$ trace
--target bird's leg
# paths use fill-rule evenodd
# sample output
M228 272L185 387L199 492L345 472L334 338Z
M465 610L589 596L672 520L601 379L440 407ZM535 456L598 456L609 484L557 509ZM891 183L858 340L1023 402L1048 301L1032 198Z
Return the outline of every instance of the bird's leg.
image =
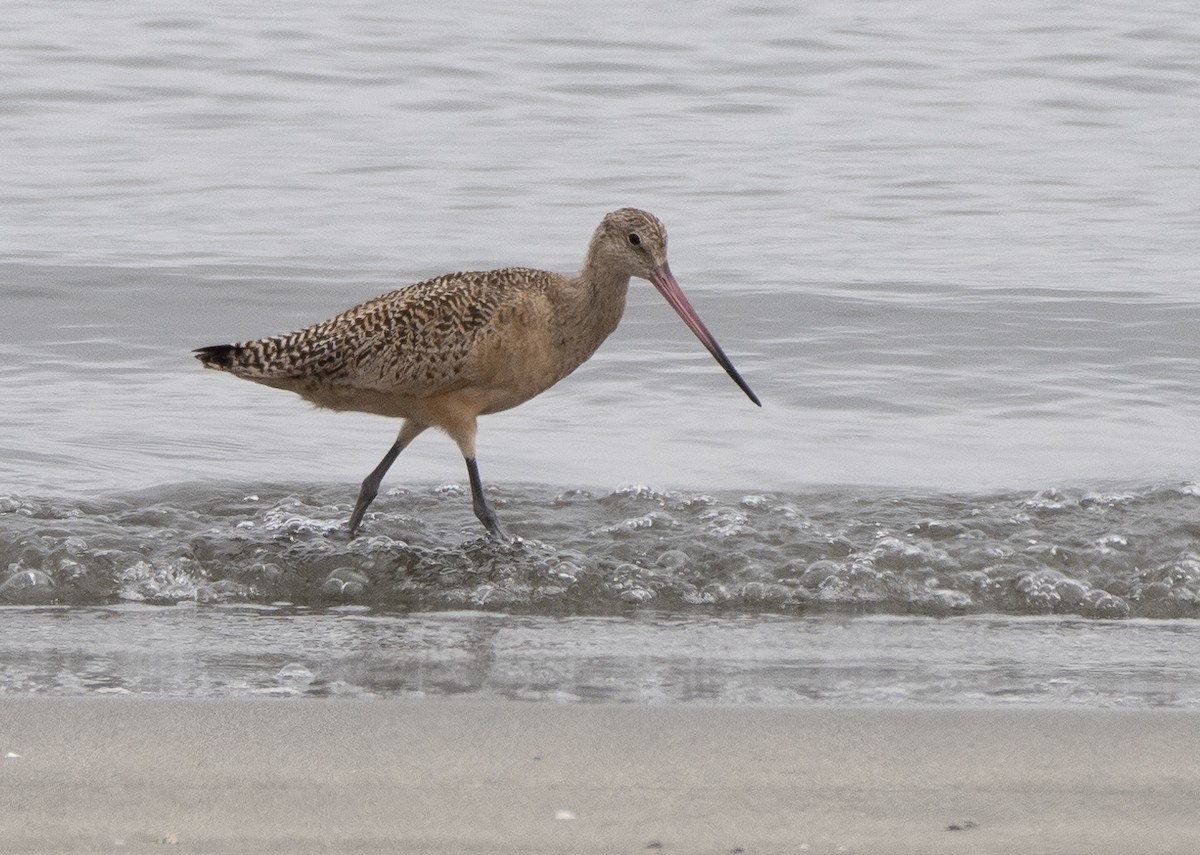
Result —
M467 465L472 495L474 513L494 540L503 542L510 540L501 527L495 513L486 501L475 457L475 440L477 429L476 419L474 413L467 413L451 424L440 424L456 443Z
M355 536L367 509L376 496L383 478L398 456L411 441L425 429L425 425L405 420L395 442L381 461L362 483L357 501L349 522L349 532L351 537Z
M507 536L500 525L496 514L488 504L484 495L476 459L471 456L465 458L471 487L474 513L483 524L493 539L500 541L508 540Z
M404 448L398 439L391 447L380 463L367 477L362 483L355 507L349 522L350 537L354 537L368 507L376 496L383 477Z

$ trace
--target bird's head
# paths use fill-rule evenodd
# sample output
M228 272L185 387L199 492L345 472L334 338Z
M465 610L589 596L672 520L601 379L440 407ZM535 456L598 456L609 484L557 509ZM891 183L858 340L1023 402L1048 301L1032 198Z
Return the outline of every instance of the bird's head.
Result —
M622 208L606 215L593 236L593 248L600 252L608 265L620 268L633 276L652 281L655 274L667 265L667 234L664 226L653 214L634 208Z
M623 208L606 215L594 234L589 252L589 263L595 261L626 274L650 281L733 380L755 404L762 406L760 401L734 367L684 295L673 275L667 261L667 235L665 227L653 214L634 208Z

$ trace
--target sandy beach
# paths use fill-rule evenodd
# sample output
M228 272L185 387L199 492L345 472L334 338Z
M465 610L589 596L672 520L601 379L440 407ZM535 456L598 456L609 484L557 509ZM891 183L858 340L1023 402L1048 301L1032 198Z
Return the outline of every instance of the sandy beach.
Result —
M0 774L4 785L0 848L7 852L223 852L603 853L656 851L689 853L1200 852L1200 716L1193 714L1054 710L812 710L606 706L466 701L73 699L22 698L0 701Z

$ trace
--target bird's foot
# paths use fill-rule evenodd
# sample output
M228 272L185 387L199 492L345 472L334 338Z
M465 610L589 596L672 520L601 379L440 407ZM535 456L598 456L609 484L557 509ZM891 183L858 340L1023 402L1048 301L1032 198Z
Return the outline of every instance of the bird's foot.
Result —
M497 535L489 531L483 536L475 538L464 543L462 547L473 552L477 550L495 554L511 554L524 550L526 541L522 538L505 534Z

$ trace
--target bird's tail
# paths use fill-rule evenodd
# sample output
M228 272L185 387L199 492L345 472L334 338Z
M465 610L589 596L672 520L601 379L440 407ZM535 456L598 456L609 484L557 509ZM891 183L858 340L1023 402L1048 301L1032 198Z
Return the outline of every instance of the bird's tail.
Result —
M223 344L198 348L192 352L205 368L211 368L217 370L229 371L235 366L237 345L229 344Z
M198 348L192 352L205 367L228 372L242 378L262 382L326 376L337 371L342 359L338 341L328 335L321 324L301 331L269 338Z

